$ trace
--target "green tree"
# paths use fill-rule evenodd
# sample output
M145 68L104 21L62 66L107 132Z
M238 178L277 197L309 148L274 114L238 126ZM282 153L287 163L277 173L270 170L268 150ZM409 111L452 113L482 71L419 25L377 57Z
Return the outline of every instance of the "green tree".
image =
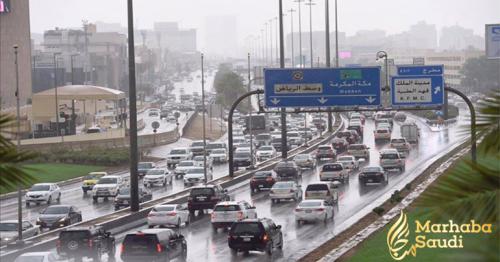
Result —
M500 87L500 64L498 60L488 59L484 56L476 58L468 58L460 72L464 77L462 81L462 85L473 90L478 92L485 93L489 92L492 90L498 90Z
M223 105L227 108L231 107L234 102L237 98L241 96L247 92L247 88L243 83L243 79L236 73L231 70L227 65L220 65L214 79L214 85L216 92L216 102ZM248 107L247 103L241 102L239 106L238 105L238 110L245 112L247 111Z
M479 223L492 223L495 232L489 235L487 240L477 248L474 254L466 254L470 260L485 261L496 261L498 254L498 238L500 206L497 202L500 198L500 91L496 90L487 99L479 104L478 116L477 120L478 136L484 138L478 148L477 163L467 159L461 161L442 179L441 183L432 186L423 193L417 204L420 207L434 219L442 222L451 219L457 223L469 223L472 219ZM470 129L466 127L465 131Z
M24 168L20 164L35 157L35 154L30 152L18 151L15 145L5 136L8 131L6 131L8 127L12 127L13 119L9 116L0 114L0 191L7 192L14 190L19 186L24 186L29 185L35 182L35 178L26 173Z

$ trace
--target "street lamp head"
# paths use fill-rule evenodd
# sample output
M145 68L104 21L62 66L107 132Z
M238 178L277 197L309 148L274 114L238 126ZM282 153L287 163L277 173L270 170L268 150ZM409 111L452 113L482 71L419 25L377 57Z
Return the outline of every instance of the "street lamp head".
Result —
M18 49L18 45L16 44L12 46L14 47L13 48L16 50Z
M378 59L387 58L387 53L384 51L378 51L376 55L376 61L378 61Z

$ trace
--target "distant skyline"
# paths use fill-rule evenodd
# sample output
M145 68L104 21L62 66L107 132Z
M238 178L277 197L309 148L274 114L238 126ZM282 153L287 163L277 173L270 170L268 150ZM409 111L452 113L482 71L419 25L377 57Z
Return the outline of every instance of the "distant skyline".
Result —
M346 32L348 36L354 35L356 31L378 29L384 30L388 35L407 31L412 25L422 21L431 24L435 24L439 32L444 27L457 25L474 30L475 34L484 36L484 24L491 23L500 23L500 0L423 0L417 1L383 0L378 1L364 0L338 0L339 31ZM134 20L136 28L147 29L153 28L154 22L168 21L179 22L180 28L197 28L200 50L203 52L205 35L204 24L206 17L221 15L233 15L237 17L238 43L243 43L245 38L250 35L260 35L260 30L264 28L264 23L278 14L278 1L264 0L171 0L167 1L157 0L142 1L136 0L134 4ZM100 21L110 23L119 23L126 27L126 1L120 0L54 0L48 1L30 0L31 33L40 33L56 27L68 28L81 27L81 21L85 19L91 22ZM319 31L324 30L324 0L314 0L313 11L313 31ZM309 6L302 4L302 31L309 31ZM330 0L330 30L334 31L334 0ZM284 10L297 9L297 3L292 0L283 0ZM283 11L287 15L284 19L284 26L285 34L289 33L290 23L289 12ZM294 12L294 28L298 31L298 12Z

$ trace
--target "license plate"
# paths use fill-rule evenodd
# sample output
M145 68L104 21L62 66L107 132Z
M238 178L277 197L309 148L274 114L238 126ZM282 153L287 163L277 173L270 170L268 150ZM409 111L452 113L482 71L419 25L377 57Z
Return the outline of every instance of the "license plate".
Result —
M307 210L304 212L308 213L312 213L312 210Z
M123 204L128 204L128 201L123 201Z
M243 241L246 242L250 242L251 240L251 238L243 238Z
M373 179L368 179L368 182L373 182Z

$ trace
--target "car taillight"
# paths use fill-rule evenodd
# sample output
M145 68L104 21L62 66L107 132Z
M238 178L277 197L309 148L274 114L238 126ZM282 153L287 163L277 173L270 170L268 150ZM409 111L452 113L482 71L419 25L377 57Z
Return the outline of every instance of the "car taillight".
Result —
M124 253L125 248L124 244L121 244L120 248L120 252L121 254Z
M266 242L269 240L269 236L266 234L264 234L262 238L263 241Z
M318 211L322 211L320 212L324 211L324 208L319 208L314 210Z
M290 189L289 192L292 193L295 191L292 189Z
M93 246L93 242L90 238L88 241L88 247L92 248Z
M193 199L190 195L188 198L188 201L192 201Z
M171 212L166 215L170 216L176 216L177 215L176 212Z
M301 212L303 210L299 208L296 208L295 211L297 212Z
M162 246L160 244L156 244L156 249L158 253L161 253L162 251Z
M238 236L228 235L228 239L236 239L237 237Z
M305 195L307 198L309 194L306 190Z

